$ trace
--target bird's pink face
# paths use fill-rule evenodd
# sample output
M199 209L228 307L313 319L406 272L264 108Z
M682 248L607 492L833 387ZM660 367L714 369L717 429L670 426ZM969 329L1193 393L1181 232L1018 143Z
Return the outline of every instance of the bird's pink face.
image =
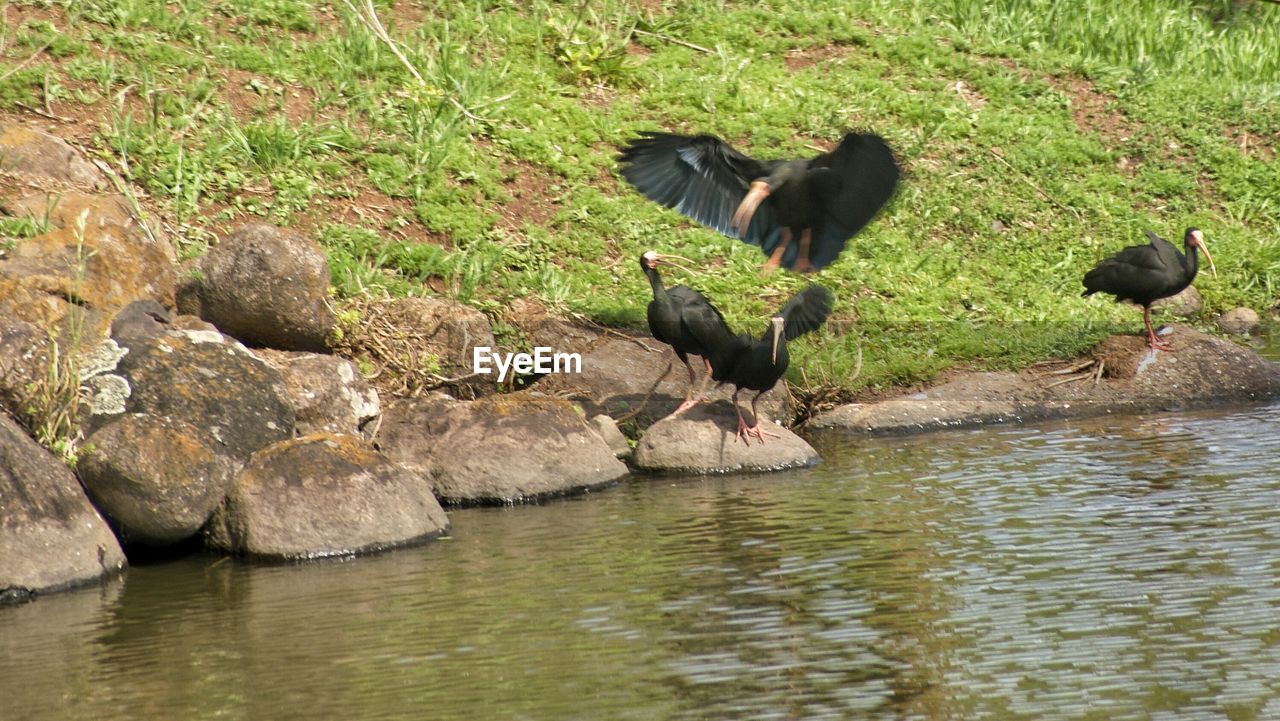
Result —
M642 262L646 268L651 269L651 270L656 268L659 262L659 254L651 250L642 254Z
M1206 245L1202 231L1195 229L1190 234L1190 241L1194 246L1204 253L1206 261L1214 277L1217 278L1216 268L1211 255Z

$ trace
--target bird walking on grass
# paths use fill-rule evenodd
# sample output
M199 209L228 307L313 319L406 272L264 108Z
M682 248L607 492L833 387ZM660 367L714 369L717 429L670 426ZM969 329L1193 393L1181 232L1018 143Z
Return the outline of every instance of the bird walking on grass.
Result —
M1151 323L1150 307L1157 300L1175 295L1190 285L1198 273L1198 252L1203 252L1210 269L1216 278L1216 270L1200 230L1190 226L1184 233L1184 252L1180 252L1173 244L1147 229L1149 244L1128 247L1100 262L1083 277L1084 296L1099 292L1115 295L1117 301L1128 300L1142 306L1148 344L1154 350L1172 351L1172 347L1159 339Z
M849 240L874 218L894 193L900 174L894 155L883 139L873 134L848 133L836 148L808 159L760 161L738 152L721 139L708 135L689 136L646 131L623 148L619 156L622 176L650 199L727 235L761 247L767 257L764 270L784 267L800 272L816 271L835 261Z

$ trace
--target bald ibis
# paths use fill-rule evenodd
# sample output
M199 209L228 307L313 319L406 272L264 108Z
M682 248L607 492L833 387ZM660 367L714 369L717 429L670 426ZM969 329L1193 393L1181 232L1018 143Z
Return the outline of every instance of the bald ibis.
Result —
M756 404L761 395L774 387L789 365L787 342L819 328L832 311L833 299L831 292L822 286L810 285L789 299L770 319L768 328L760 338L753 340L749 334L735 334L724 324L708 323L695 326L694 330L709 353L713 379L721 383L731 383L736 387L732 400L738 420L737 437L749 445L751 437L758 438L763 445L765 435L778 436L761 430ZM752 401L753 425L747 426L738 403L738 395L743 388L758 391Z
M655 339L671 346L688 371L689 383L684 402L670 415L677 415L693 407L703 400L706 387L711 377L712 368L708 358L708 352L701 339L714 333L703 326L727 327L721 314L703 294L684 285L666 288L657 270L658 265L664 263L680 267L678 261L689 261L678 256L665 255L649 250L642 254L640 260L642 270L649 281L654 298L647 307L647 319L651 333ZM706 366L706 374L696 395L692 394L697 375L688 359L689 354L701 356Z
M765 270L782 266L800 272L814 271L835 262L848 240L868 224L892 196L900 175L894 155L883 139L871 134L848 133L834 150L809 159L760 161L740 153L718 138L710 135L688 136L646 131L623 148L619 156L622 176L644 195L726 235L761 247L767 257Z
M1198 272L1198 251L1202 251L1215 277L1216 270L1200 230L1190 226L1184 233L1185 256L1170 242L1147 229L1149 244L1128 247L1100 262L1083 277L1084 296L1102 292L1114 295L1117 301L1129 300L1142 306L1148 343L1152 349L1171 351L1171 347L1160 340L1153 329L1150 317L1150 306L1157 300L1175 295L1190 285Z

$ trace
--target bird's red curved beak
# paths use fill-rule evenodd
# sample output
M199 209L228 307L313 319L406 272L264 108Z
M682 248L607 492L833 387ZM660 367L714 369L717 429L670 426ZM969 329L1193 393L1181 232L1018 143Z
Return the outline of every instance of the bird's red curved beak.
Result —
M657 264L663 264L673 266L691 274L697 273L691 268L681 264L682 263L693 265L694 261L677 255L665 254L656 254Z
M772 335L771 363L776 365L777 352L780 341L782 337L785 323L785 319L780 316L771 317Z
M1218 277L1214 263L1205 243L1203 233L1197 230L1194 235L1196 242L1200 250L1204 253L1206 261L1214 278Z
M766 181L758 180L751 183L750 190L740 203L731 220L731 226L739 236L745 235L753 216L761 202L770 194L771 189Z

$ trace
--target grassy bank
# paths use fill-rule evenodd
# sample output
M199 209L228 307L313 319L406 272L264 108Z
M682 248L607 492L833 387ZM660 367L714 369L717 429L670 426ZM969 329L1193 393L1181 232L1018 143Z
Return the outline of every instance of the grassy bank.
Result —
M807 280L784 274L758 278L759 252L660 209L618 181L614 149L641 128L716 133L758 156L810 154L809 146L828 147L847 129L872 129L891 141L908 171L898 198L818 280L836 291L838 323L796 355L794 378L850 391L924 379L953 364L1006 367L1080 351L1109 332L1138 330L1138 312L1079 294L1081 276L1099 257L1141 240L1145 226L1176 240L1191 223L1205 230L1221 276L1197 280L1211 313L1239 305L1268 309L1280 291L1280 6L1259 2L980 0L851 0L847 2L564 2L376 3L377 13L419 78L346 5L280 0L10 2L3 16L0 113L48 123L101 155L159 211L187 258L200 254L215 234L253 217L293 226L319 239L329 251L338 296L437 292L455 296L499 318L514 297L610 323L641 326L648 293L635 258L649 246L695 259L709 272L686 280L707 292L739 328L763 329L765 315Z

